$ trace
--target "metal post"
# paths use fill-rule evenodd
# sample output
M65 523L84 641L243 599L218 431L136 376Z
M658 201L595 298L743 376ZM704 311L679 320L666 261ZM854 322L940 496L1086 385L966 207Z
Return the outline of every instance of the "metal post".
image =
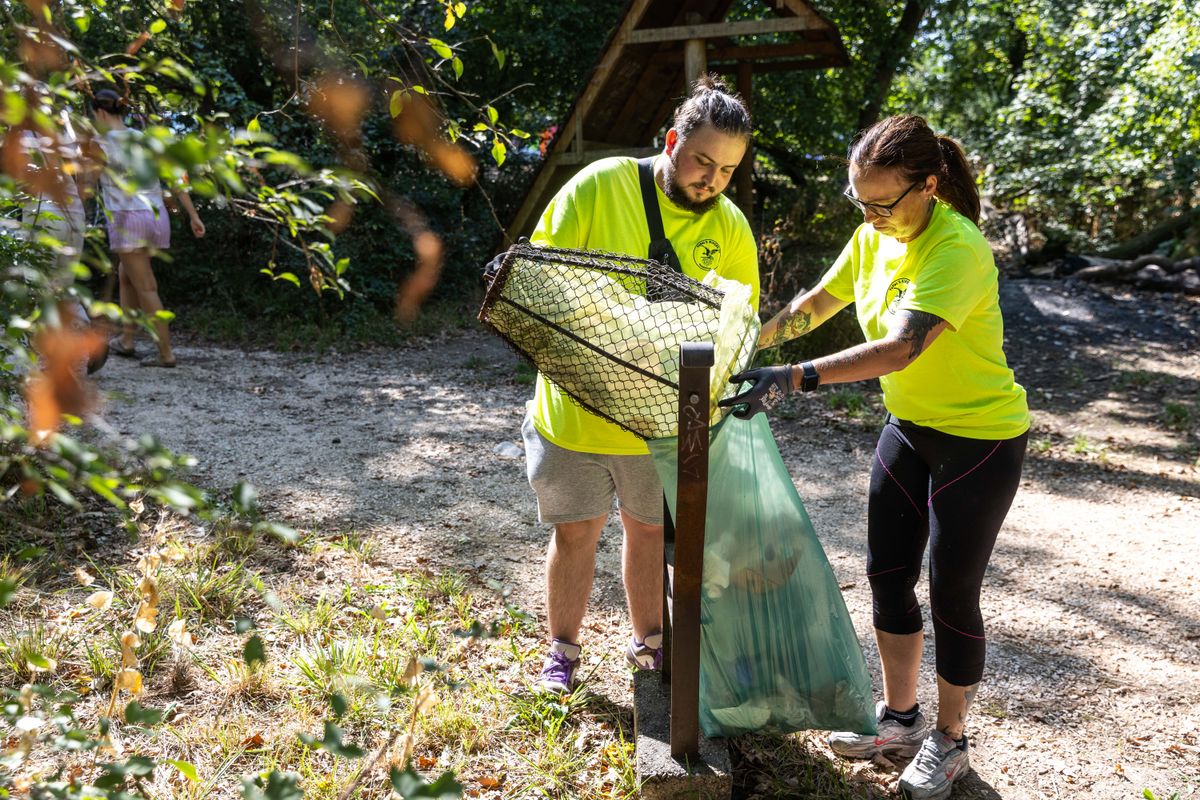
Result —
M714 363L712 343L684 343L681 347L677 490L673 553L674 567L669 587L671 632L670 661L671 698L670 731L672 757L679 757L699 753L699 725L700 595L708 486L709 402L710 371Z

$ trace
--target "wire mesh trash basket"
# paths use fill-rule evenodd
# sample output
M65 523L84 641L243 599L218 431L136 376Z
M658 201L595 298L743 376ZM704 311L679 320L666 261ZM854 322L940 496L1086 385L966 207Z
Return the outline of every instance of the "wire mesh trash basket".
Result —
M716 401L734 392L728 378L748 366L754 353L760 325L751 301L751 287L708 273L702 282L689 278L655 261L596 251L562 249L519 244L512 246L489 285L479 318L582 407L647 440L674 436L678 433L680 345L685 342L712 342L715 357L710 386L711 426L727 412Z

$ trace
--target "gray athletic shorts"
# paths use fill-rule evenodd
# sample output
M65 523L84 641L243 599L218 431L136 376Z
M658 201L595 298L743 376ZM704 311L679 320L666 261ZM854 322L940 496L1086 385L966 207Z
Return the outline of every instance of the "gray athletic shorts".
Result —
M612 455L578 452L562 448L545 438L535 427L528 413L522 425L528 480L537 497L539 521L547 524L576 522L609 515L615 494L619 508L641 522L652 525L661 525L663 521L663 490L650 455Z

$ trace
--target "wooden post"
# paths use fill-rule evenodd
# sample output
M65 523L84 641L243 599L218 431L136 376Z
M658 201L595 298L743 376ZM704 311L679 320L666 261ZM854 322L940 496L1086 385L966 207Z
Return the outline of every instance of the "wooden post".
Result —
M745 155L735 172L736 202L751 225L752 231L757 234L754 222L754 208L753 175L754 152L753 141L749 140ZM752 110L753 84L753 63L749 61L739 61L737 67L737 91L741 96L748 110Z
M685 40L684 49L685 95L690 93L695 81L707 72L706 47L706 40L701 37ZM700 24L702 18L698 13L690 13L685 16L688 25Z
M699 753L699 726L700 596L703 562L708 482L709 420L709 399L710 371L715 359L712 343L684 343L681 347L677 492L675 522L674 567L670 589L671 607L670 616L671 626L670 667L671 693L670 732L672 757L680 757Z

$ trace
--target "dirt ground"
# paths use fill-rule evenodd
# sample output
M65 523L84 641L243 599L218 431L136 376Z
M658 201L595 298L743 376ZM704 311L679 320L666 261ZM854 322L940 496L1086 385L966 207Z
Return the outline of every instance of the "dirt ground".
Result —
M1200 303L1186 299L1054 281L1012 280L1002 285L1010 363L1029 392L1035 421L1024 477L991 563L982 601L989 639L988 668L969 728L974 772L956 788L954 798L1133 798L1150 788L1158 797L1200 797L1200 346ZM376 541L376 561L391 570L415 566L459 570L511 586L516 604L542 617L541 574L547 532L538 524L518 445L523 404L533 391L513 355L483 329L444 335L399 349L321 355L239 351L189 339L184 322L177 347L180 368L169 372L114 358L99 375L103 422L124 433L153 431L174 449L196 456L194 480L218 493L245 479L259 488L266 513L305 530L352 531ZM829 392L794 399L772 423L782 451L839 580L878 686L878 661L871 634L869 589L864 572L866 483L880 411L875 394L859 417L832 407ZM611 527L604 538L585 638L585 658L600 665L595 678L632 702L615 653L625 638L618 531ZM851 770L857 779L886 791L895 786L896 769L867 763ZM931 648L927 648L920 699L934 707Z

